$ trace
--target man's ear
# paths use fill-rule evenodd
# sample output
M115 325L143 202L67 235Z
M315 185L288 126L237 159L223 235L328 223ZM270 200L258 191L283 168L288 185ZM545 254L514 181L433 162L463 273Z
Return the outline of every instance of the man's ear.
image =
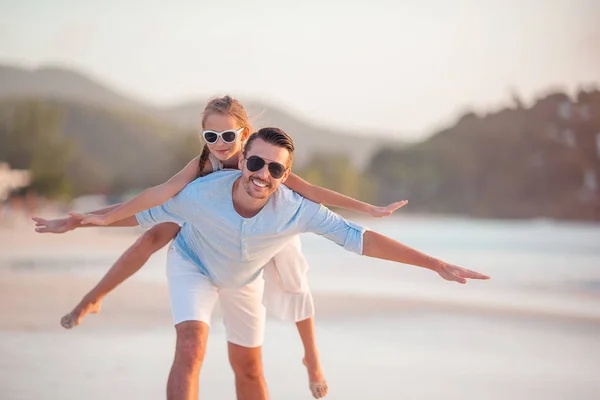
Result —
M282 183L285 183L287 179L292 172L290 167L284 174L282 178Z

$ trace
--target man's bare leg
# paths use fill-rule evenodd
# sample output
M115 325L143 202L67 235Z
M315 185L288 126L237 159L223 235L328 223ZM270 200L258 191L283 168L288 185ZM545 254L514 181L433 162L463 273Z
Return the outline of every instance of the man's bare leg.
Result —
M197 400L199 389L199 375L205 354L209 328L207 324L199 321L184 321L175 326L177 338L175 356L169 376L167 386L167 400Z
M261 347L250 348L241 346L228 342L229 359L235 375L236 391L238 400L268 400L267 388L263 373Z
M320 364L316 341L314 326L314 318L311 317L304 320L296 322L296 325L303 344L305 353L303 362L308 371L310 388L311 392L315 398L323 398L327 393L328 389Z
M176 235L180 228L177 224L171 223L164 223L155 226L146 232L129 248L125 252L110 269L95 287L85 295L78 305L68 314L62 317L61 324L65 328L69 329L80 324L83 318L90 313L96 313L100 311L101 302L104 297L141 268L146 263L150 256L170 242Z

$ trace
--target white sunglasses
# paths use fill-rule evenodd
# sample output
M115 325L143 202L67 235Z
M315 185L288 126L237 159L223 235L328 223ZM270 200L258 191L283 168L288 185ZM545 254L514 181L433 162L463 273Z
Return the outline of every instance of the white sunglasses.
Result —
M207 143L212 144L216 143L220 137L225 143L232 143L236 140L238 136L244 129L243 127L236 130L226 130L222 132L217 132L210 130L206 130L202 132L202 136Z

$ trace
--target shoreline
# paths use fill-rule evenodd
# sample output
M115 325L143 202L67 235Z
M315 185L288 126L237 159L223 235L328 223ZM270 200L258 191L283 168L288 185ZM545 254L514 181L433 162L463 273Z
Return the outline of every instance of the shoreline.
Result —
M138 238L143 231L139 228L90 228L58 235L35 233L33 222L24 218L16 220L10 227L0 227L0 309L4 318L0 319L0 330L15 330L62 329L59 324L60 317L72 309L86 292L92 288L114 260ZM569 298L569 307L564 308L550 306L540 307L528 303L527 293L513 301L491 292L489 299L472 297L442 299L429 289L426 295L416 296L399 292L397 296L369 294L350 294L313 291L316 308L316 320L339 318L357 318L406 312L436 312L504 318L524 318L600 324L600 312L577 312L584 303L590 308L597 302L597 295L576 294ZM98 328L114 326L127 327L171 326L171 320L166 281L154 282L143 279L138 273L105 298L101 315L87 317L83 325ZM553 294L542 293L544 302ZM96 269L96 265L103 265L102 269Z
M97 283L98 278L63 273L20 271L0 271L0 313L4 316L0 321L0 331L62 331L59 321L61 317L72 309L86 292ZM447 303L411 298L317 293L313 294L316 308L315 322L330 320L354 318L366 318L421 313L508 319L562 323L566 324L573 323L600 325L600 318L564 314L559 312L519 309L512 307L493 308L488 305ZM87 316L77 330L97 330L165 328L172 328L167 285L143 281L133 278L123 284L105 298L100 314ZM220 321L220 313L217 305L214 315L214 321Z

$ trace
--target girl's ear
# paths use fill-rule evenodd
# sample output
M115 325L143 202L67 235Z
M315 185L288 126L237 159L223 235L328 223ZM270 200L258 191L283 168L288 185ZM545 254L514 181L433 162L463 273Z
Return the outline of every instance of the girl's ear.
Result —
M250 130L250 128L246 127L245 127L242 133L242 141L245 142L249 137L251 133Z

